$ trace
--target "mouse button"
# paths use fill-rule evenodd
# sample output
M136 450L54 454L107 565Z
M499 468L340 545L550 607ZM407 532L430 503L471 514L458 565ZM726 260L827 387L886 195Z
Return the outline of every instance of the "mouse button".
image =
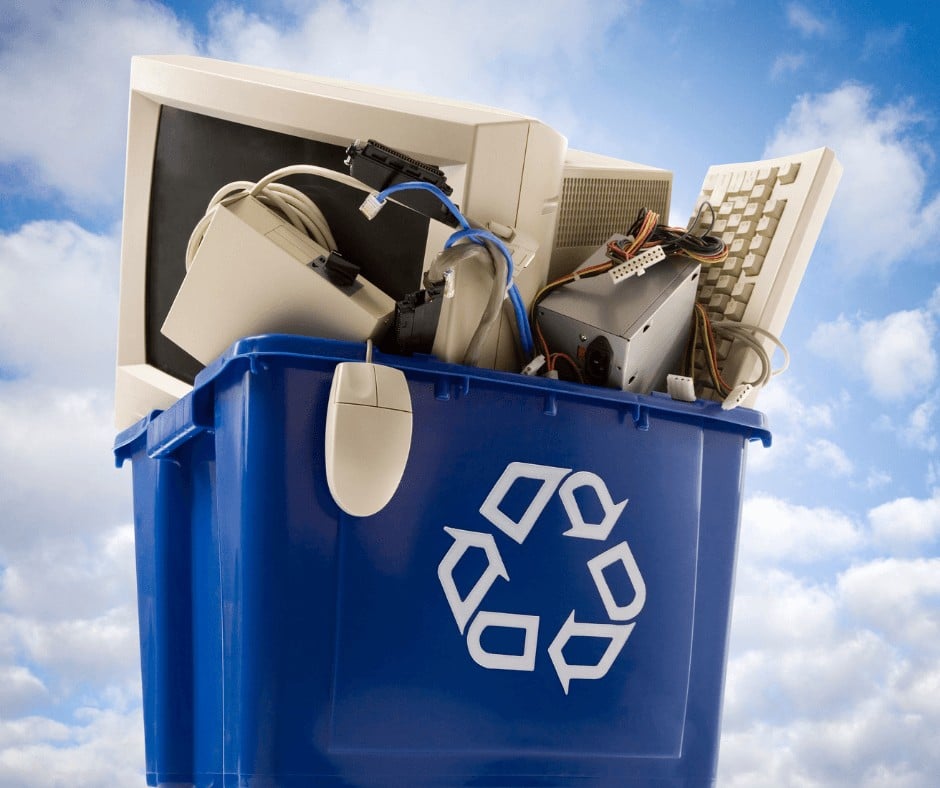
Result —
M377 365L375 369L377 396L377 403L379 407L412 413L412 404L407 379L402 371L396 368Z
M381 510L394 496L403 474L410 448L412 429L410 414L381 408L367 408L338 403L332 408L333 420L328 421L326 443L326 473L328 485L333 498L339 507L348 514L359 517L371 516Z
M333 389L335 393L333 399L339 403L372 406L378 405L376 389L375 367L371 364L362 362L344 362L337 365L334 377Z

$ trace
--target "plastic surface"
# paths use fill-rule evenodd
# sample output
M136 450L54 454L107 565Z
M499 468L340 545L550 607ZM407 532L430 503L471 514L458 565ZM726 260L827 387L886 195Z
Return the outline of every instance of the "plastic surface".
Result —
M761 414L744 409L724 412L717 403L691 403L378 354L374 360L405 371L415 412L411 456L398 492L378 515L360 520L341 513L327 490L323 458L327 399L336 362L363 359L363 345L278 336L243 340L199 377L193 393L117 436L116 458L132 460L148 785L187 781L204 786L421 786L708 785L714 777L745 444L754 438L770 441Z
M372 516L385 507L396 492L407 464L412 438L412 409L407 379L402 371L391 367L364 362L342 362L336 366L332 381L327 409L325 443L325 468L328 487L334 501L345 513L359 517Z

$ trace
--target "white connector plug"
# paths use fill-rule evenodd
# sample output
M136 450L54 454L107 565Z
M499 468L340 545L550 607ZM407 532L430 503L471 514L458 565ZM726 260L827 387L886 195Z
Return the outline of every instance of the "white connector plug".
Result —
M533 359L521 370L521 374L530 376L538 373L545 364L546 360L544 354L539 354Z
M749 383L743 383L736 386L723 401L721 407L724 410L731 410L742 404L745 399L749 396L754 389L753 385Z
M375 193L369 193L363 202L359 207L360 212L369 220L372 220L384 206L383 202L378 200L378 195Z
M617 284L633 276L642 276L646 270L661 261L667 258L661 246L655 246L640 252L628 260L610 269L609 275L613 283Z
M696 398L693 378L675 374L669 374L666 379L667 387L667 392L673 400L688 402L694 402Z

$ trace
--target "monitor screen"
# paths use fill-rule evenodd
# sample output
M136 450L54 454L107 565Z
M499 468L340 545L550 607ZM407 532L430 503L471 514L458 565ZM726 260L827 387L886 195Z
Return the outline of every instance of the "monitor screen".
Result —
M220 187L238 180L254 181L281 167L304 162L346 173L346 147L259 128L164 105L160 110L153 166L146 262L146 363L188 384L203 366L159 331L185 276L185 252L191 231L205 212L207 203ZM419 288L430 220L418 213L392 203L370 222L358 210L363 194L345 185L313 176L298 175L285 180L310 196L327 218L343 257L359 265L365 277L396 300Z

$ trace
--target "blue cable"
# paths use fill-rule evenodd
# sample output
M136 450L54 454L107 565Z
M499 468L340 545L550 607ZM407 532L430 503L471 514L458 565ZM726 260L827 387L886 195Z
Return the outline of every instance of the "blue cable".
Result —
M428 183L415 181L401 183L391 186L376 195L376 200L381 204L394 193L407 190L425 190L435 195L455 217L462 228L451 235L445 244L445 248L449 248L459 241L465 239L482 245L484 238L494 243L507 261L507 274L508 296L512 305L523 350L530 359L534 352L534 344L528 319L522 299L517 287L513 281L513 262L511 253L499 238L487 230L472 227L454 203L437 187Z
M504 242L491 232L480 228L472 228L457 231L450 236L445 244L445 248L450 248L455 245L459 240L468 239L481 244L483 239L491 241L499 250L503 255L507 262L507 286L512 286L512 282L514 269L514 265L511 254Z
M379 203L383 203L387 197L398 192L408 190L423 190L428 191L435 195L455 217L458 221L463 229L467 230L471 229L470 224L457 207L448 197L444 192L432 184L416 181L396 184L387 188L376 195L376 199Z

